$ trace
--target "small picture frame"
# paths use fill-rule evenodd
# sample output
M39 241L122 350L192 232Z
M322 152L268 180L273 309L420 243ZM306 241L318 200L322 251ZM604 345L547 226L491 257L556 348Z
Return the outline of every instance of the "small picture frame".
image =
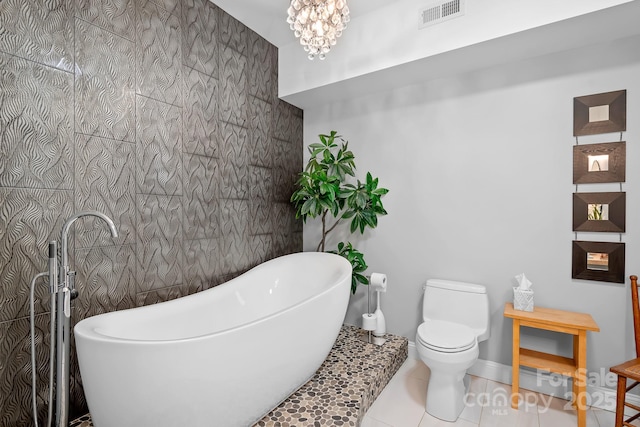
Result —
M594 232L604 232L625 233L626 192L599 192L597 193L573 193L573 231Z
M581 241L573 241L572 248L572 278L616 283L624 283L625 277L625 243Z
M625 182L626 176L626 141L614 142L583 145L574 145L573 150L573 184L598 183Z
M581 136L626 131L626 90L621 90L610 92L578 97L574 98L574 136Z

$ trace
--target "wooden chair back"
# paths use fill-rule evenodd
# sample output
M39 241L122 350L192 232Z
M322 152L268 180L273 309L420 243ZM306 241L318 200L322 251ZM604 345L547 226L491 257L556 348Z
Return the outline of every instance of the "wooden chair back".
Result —
M640 308L638 294L638 277L634 275L630 276L631 284L632 305L633 313L634 329L636 352L636 357L640 359Z

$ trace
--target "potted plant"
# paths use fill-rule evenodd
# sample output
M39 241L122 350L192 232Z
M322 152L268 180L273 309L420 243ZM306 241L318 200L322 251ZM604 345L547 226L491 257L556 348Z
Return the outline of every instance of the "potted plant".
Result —
M338 135L336 131L331 131L329 135L319 134L320 142L309 144L310 159L296 184L297 188L290 198L296 210L296 218L301 218L306 223L307 218L321 217L322 229L322 237L317 247L317 251L325 251L328 234L335 230L341 220L350 220L350 234L359 231L362 235L366 228L376 228L378 221L378 216L387 214L380 199L389 191L384 188L378 188L378 179L372 177L371 173L367 172L365 182L355 179L355 158L352 152L348 150L348 142ZM367 267L364 257L350 242L339 242L336 250L329 251L343 256L352 264L353 270L351 292L355 293L358 283L367 285L369 281L363 274ZM333 224L328 223L333 218Z

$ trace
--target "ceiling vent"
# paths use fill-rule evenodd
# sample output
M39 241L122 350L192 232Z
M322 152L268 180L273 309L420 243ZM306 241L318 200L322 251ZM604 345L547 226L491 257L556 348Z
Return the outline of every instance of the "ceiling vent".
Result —
M419 15L419 29L425 28L460 16L463 16L465 12L465 0L450 0L446 1L440 1L436 3L433 3L420 10Z

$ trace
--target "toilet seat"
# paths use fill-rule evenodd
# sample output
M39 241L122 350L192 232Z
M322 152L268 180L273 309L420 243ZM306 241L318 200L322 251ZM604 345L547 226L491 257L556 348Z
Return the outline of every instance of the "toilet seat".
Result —
M476 336L473 330L468 326L456 323L440 320L427 320L418 327L417 338L421 345L432 350L445 353L455 353L464 351L469 349L476 345Z

